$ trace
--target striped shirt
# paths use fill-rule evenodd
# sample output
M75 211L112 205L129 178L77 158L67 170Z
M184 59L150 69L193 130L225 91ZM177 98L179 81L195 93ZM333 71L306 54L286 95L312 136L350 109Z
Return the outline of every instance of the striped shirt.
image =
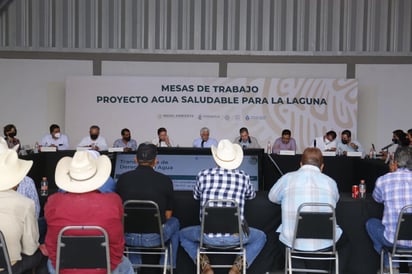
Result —
M333 179L322 173L318 167L311 165L303 165L299 170L285 174L278 180L269 192L269 200L275 203L281 204L282 216L282 223L277 230L280 234L279 238L281 242L291 248L294 235L297 211L298 207L302 204L311 202L324 203L328 203L335 207L339 199L339 194L336 183ZM300 250L311 251L329 247L333 244L330 240L300 239L295 242L295 248ZM342 231L338 226L336 232L336 241L340 238Z
M389 242L393 242L394 240L398 218L400 211L405 205L412 204L412 171L405 168L399 168L394 172L388 173L378 178L372 195L375 201L384 204L384 210L382 222L385 227L384 236ZM398 243L405 246L412 246L412 241L399 241Z

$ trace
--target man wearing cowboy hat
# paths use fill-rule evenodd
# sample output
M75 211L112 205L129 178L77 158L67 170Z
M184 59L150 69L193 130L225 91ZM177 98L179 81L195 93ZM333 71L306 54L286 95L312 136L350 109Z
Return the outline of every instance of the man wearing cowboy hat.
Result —
M217 147L211 146L212 155L218 167L206 169L199 172L194 190L194 198L200 201L200 212L207 201L211 199L222 199L222 197L235 200L239 206L242 221L245 221L244 214L244 205L246 199L253 199L256 195L248 174L241 170L236 169L241 165L243 158L243 151L240 145L231 143L228 139L220 141ZM250 266L263 247L266 241L266 236L264 232L254 228L250 228L248 234L243 234L243 242L245 245L247 266ZM192 259L196 262L197 251L201 229L200 226L191 226L181 230L180 234L181 244ZM221 245L226 246L232 244L234 239L239 240L238 236L229 235L229 236L209 235L205 237L210 245ZM200 258L202 274L212 274L214 273L210 265L210 261L205 254ZM243 257L237 257L228 274L239 274L242 270ZM223 202L222 206L226 206Z
M92 225L99 226L105 229L109 235L110 249L110 263L113 274L134 274L133 269L129 260L123 256L124 244L123 227L122 223L123 209L121 198L116 193L101 193L98 190L106 181L110 175L111 169L111 163L109 158L105 155L95 158L87 151L77 151L73 157L64 157L57 163L55 174L55 180L58 187L66 192L55 193L49 197L44 210L48 228L45 242L49 256L48 267L50 273L55 273L57 242L58 233L63 227L71 225ZM67 273L80 273L79 270L74 270ZM95 273L93 270L86 273Z
M39 233L37 221L35 213L35 206L33 200L23 196L14 190L20 181L26 176L32 165L32 161L27 161L18 159L17 151L8 149L0 153L0 223L0 230L4 234L12 267L13 273L23 273L34 268L40 267L38 273L46 271L45 267L42 271L40 266L43 256L39 248Z
M29 176L24 176L24 177L19 183L17 188L17 192L28 198L32 199L34 201L35 205L35 213L37 218L39 218L40 212L40 204L38 195L35 184L32 178L28 177ZM4 139L0 137L0 154L7 151L9 149L8 145ZM12 149L13 150L17 152L18 152L19 145L15 145Z

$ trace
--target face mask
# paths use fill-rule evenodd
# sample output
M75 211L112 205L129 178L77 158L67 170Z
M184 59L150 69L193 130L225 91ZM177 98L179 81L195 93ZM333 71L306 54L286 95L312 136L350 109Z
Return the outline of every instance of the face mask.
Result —
M398 139L393 138L392 141L394 144L398 144Z
M98 137L98 135L96 134L90 134L90 138L93 140L96 140Z
M348 144L348 140L342 140L343 145L344 144Z
M7 135L11 138L14 138L16 136L16 132L12 132Z
M56 133L55 135L54 133L54 138L58 139L59 137L60 139L61 135L60 133Z

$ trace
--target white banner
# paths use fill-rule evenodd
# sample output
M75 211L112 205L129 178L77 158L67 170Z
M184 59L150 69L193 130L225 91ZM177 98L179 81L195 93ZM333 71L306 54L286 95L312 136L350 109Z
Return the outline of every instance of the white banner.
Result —
M157 135L157 128L166 127L174 146L191 147L194 139L199 137L199 130L205 126L210 128L210 136L219 140L225 138L233 140L238 136L240 127L247 127L251 136L257 137L261 147L265 148L268 141L274 142L284 128L289 128L296 140L299 152L311 144L314 138L322 135L329 130L334 130L339 134L344 129L350 129L356 139L357 118L358 82L354 79L286 79L264 78L222 78L146 77L89 76L85 77L71 77L66 80L66 129L71 141L71 145L74 149L81 138L87 135L89 127L95 124L101 127L101 135L106 138L110 147L115 139L120 138L121 128L129 128L137 142L152 141Z

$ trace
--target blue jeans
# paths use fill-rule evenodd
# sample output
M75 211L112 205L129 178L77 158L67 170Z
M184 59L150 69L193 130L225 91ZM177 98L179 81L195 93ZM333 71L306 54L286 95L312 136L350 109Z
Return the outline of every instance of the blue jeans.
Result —
M249 267L253 262L262 249L265 244L266 240L266 235L263 231L250 227L250 232L248 236L243 235L243 242L245 246L246 252L246 256L247 266ZM199 226L192 226L184 228L180 232L180 239L182 247L183 247L194 262L196 261L197 251L199 244L200 239L201 227ZM205 235L204 240L206 244L227 246L228 245L239 244L239 237L235 236L209 237Z
M112 270L111 274L132 274L136 273L134 271L131 263L127 257L123 256L121 263L120 262L116 268L117 269ZM47 263L48 270L50 274L56 274L55 268L53 266L50 260L50 258Z
M164 223L163 228L163 237L165 242L170 240L172 244L173 268L177 267L176 266L177 255L179 242L179 234L180 224L177 218L171 217ZM141 234L125 233L125 241L128 246L154 247L160 245L160 235L155 233ZM132 263L137 264L141 263L141 256L137 254L129 254L129 258ZM160 264L163 264L164 260L163 255L160 260Z
M380 254L381 251L383 247L392 247L393 243L389 242L384 236L384 232L385 228L380 219L374 218L370 218L366 223L366 229L373 243L374 247L375 250ZM387 253L385 251L384 256L384 265L385 267L389 267L389 258ZM395 262L394 261L393 266L394 267L399 267L399 263ZM398 246L401 247L403 246Z

